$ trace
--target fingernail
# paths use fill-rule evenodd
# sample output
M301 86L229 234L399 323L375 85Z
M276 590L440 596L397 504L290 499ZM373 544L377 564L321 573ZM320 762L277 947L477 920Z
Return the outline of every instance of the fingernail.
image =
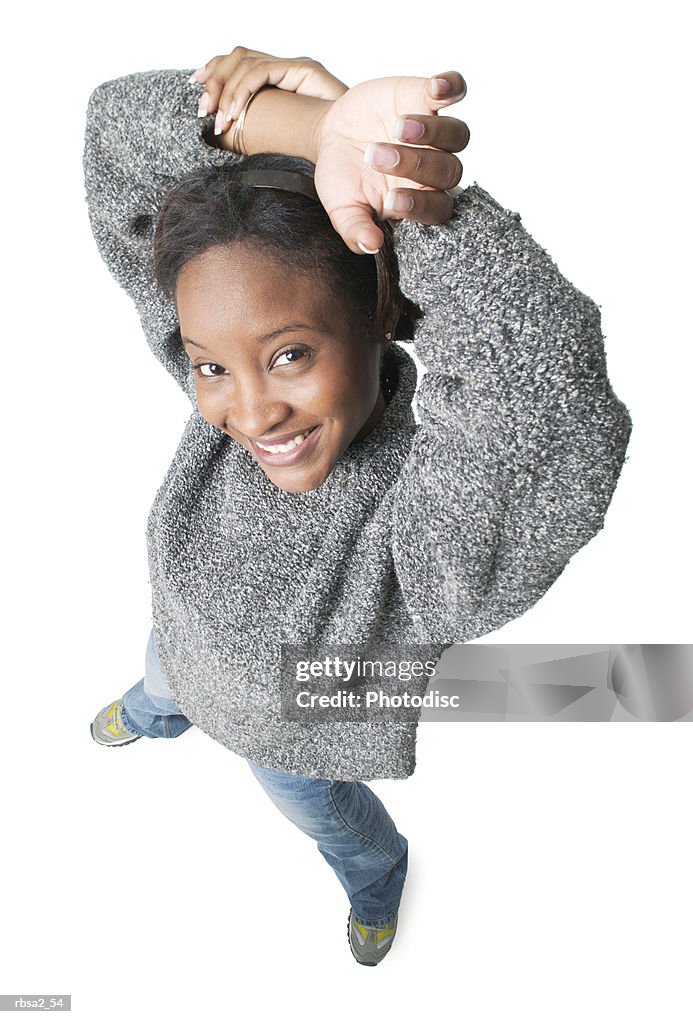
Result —
M399 162L399 153L394 148L373 143L369 143L364 154L364 161L370 165L385 169L389 169L395 167Z
M214 135L220 135L224 126L224 117L222 111L218 111L215 118L214 131Z
M395 137L405 142L412 142L422 137L424 133L425 129L424 125L420 122L410 119L398 118L395 124L394 131Z
M413 197L405 193L394 191L388 191L384 201L384 208L394 212L403 213L411 211L414 205L414 201Z
M197 116L200 117L206 116L207 114L209 102L209 95L205 92L200 99L198 107L198 111Z
M368 249L361 241L357 241L358 247L366 254L374 255L378 253L379 249Z
M432 78L430 81L431 91L434 97L441 98L449 94L451 90L451 85L446 79L440 78Z
M200 84L197 79L198 75L203 72L204 68L200 68L195 71L188 80L189 84Z
M234 100L229 108L226 118L226 121L229 122L237 116L237 102Z

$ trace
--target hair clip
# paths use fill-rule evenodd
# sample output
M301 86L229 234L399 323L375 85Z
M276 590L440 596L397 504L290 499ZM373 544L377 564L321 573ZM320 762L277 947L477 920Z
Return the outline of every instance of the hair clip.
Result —
M312 178L299 172L275 170L262 170L258 169L241 172L236 179L248 185L256 187L272 188L301 193L318 202L320 201Z

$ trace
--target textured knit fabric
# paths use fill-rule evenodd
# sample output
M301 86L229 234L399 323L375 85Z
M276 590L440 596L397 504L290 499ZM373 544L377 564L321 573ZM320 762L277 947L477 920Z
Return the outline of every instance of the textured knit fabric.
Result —
M564 278L547 252L526 233L518 214L505 209L476 183L457 194L452 218L440 227L401 222L395 232L402 290L424 310L413 345L425 368L415 399L421 422L412 413L417 367L405 347L392 343L384 364L396 381L396 392L371 435L350 445L325 482L313 491L290 494L275 487L246 448L202 419L196 407L192 369L181 342L174 306L158 295L152 272L153 225L160 199L183 172L240 159L205 142L213 118L197 119L198 90L187 83L190 71L151 71L104 83L89 98L84 169L89 215L98 247L111 272L136 303L149 346L190 398L193 409L169 470L154 499L147 526L154 631L160 659L177 706L193 723L227 748L266 767L312 776L348 779L404 778L414 771L416 723L388 722L301 724L280 715L279 660L280 643L366 644L371 653L387 643L436 643L439 649L484 635L525 612L548 590L574 554L600 530L623 463L631 426L628 412L609 386L598 306Z

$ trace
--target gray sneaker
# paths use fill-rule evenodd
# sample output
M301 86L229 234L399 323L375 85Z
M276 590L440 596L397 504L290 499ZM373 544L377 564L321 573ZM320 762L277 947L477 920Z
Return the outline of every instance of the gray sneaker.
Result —
M380 963L390 950L396 932L398 915L396 913L391 924L377 928L368 928L355 920L352 909L349 914L348 923L348 935L351 952L360 964L368 966L374 966Z
M92 738L101 745L114 746L125 745L143 737L126 728L122 720L123 701L119 699L101 710L90 726Z

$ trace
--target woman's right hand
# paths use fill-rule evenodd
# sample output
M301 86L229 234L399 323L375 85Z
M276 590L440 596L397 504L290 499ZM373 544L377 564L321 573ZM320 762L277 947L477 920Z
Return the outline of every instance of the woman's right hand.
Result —
M205 86L200 102L200 115L216 113L215 134L225 133L239 116L250 96L264 85L272 85L287 91L333 101L348 91L348 87L327 71L322 64L308 57L280 58L237 45L230 54L215 56L192 75L191 80Z
M460 72L452 71L433 78L395 77L373 80L355 86L324 109L316 128L315 187L334 227L352 251L376 252L383 243L383 233L373 219L373 210L380 219L410 219L427 225L442 224L453 212L452 192L462 177L462 164L454 154L467 146L470 132L466 124L454 117L437 117L438 110L462 100L466 93L466 84Z

